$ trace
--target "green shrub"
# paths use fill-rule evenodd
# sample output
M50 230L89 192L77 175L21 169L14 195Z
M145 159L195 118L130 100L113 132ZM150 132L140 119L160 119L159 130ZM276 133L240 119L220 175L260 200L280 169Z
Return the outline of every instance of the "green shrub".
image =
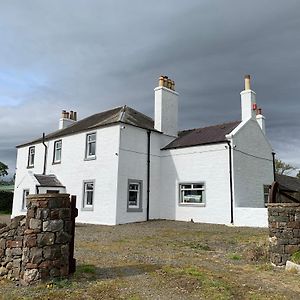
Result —
M0 212L11 213L12 209L13 199L13 193L11 192L4 191L0 191Z

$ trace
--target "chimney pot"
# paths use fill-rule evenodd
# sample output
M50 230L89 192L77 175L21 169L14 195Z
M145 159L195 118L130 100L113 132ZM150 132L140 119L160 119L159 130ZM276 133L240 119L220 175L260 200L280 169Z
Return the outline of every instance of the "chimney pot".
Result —
M159 86L164 86L164 76L160 76L159 79Z
M73 115L74 117L74 121L77 121L77 112L75 111Z
M244 80L245 78L245 90L250 90L251 89L250 84L250 75L245 75Z

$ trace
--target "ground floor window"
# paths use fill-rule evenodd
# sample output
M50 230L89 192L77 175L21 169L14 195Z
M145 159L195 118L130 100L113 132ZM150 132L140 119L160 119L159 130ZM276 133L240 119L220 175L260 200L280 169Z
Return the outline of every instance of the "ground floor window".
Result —
M184 183L179 185L180 194L179 201L180 204L204 204L205 202L205 187L204 183Z
M269 199L268 201L269 195L269 187L271 186L267 185L263 185L264 197L264 202L265 206L267 206Z
M142 181L140 180L129 180L128 183L128 191L127 210L128 212L133 211L137 211L141 212L142 210Z
M85 181L84 184L83 202L83 208L86 209L91 209L93 208L94 200L94 181Z
M26 204L26 199L29 194L29 189L25 189L23 190L22 203L22 210L26 210L27 208L27 204L26 206L27 202Z

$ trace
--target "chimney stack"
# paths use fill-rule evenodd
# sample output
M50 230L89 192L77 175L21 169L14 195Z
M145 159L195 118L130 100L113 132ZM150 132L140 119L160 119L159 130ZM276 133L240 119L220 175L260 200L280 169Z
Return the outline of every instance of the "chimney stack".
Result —
M155 129L167 135L177 137L178 133L178 94L175 90L175 82L166 76L160 76L159 78L158 87L154 88L155 94L155 108L154 117L155 121L154 125Z
M61 117L59 121L59 129L63 129L73 124L77 121L77 112L72 111L68 112L66 110L62 110Z
M257 107L256 104L256 94L255 92L251 90L250 77L250 75L245 75L244 79L245 81L245 90L240 93L241 97L241 105L242 121L244 122L250 119L255 119L256 117L256 111Z
M256 119L260 127L264 134L266 133L265 126L265 118L262 114L262 109L260 108L258 108L257 111Z

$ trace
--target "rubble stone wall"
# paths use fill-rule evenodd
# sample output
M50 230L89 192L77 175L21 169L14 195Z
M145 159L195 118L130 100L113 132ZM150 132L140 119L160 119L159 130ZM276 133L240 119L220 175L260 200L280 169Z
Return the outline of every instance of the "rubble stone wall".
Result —
M272 263L278 266L283 266L293 253L300 250L300 204L292 203L273 203L268 205L269 236L269 240L270 258Z
M0 229L0 276L4 276L13 280L19 280L22 284L27 285L40 280L49 278L67 276L69 273L69 254L72 229L70 202L69 194L41 194L39 195L30 195L27 199L27 216L16 216L7 227Z

